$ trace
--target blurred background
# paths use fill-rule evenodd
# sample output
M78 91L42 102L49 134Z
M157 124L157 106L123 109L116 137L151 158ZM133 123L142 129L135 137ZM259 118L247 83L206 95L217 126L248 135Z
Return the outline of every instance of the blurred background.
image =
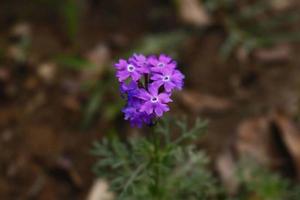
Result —
M91 169L96 159L89 153L93 142L109 134L125 135L138 131L130 127L128 122L123 120L121 109L124 104L120 96L112 65L120 58L126 58L134 52L149 54L167 53L175 58L186 77L184 90L174 95L174 101L171 106L171 115L184 116L191 120L199 116L210 121L206 138L194 142L205 150L211 158L211 169L229 193L234 193L239 189L232 175L232 170L242 155L249 155L267 169L280 174L296 184L300 177L300 100L300 44L300 6L297 0L157 0L1 0L0 5L0 199L38 199L42 200L73 199L86 199L96 178Z

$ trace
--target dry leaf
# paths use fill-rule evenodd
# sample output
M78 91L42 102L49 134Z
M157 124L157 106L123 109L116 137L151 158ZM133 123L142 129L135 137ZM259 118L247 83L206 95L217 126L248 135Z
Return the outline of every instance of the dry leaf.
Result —
M7 52L7 57L10 58L15 61L20 62L24 61L26 57L26 53L25 53L24 49L21 48L17 45L12 45L8 47Z
M272 0L271 3L272 8L276 11L282 11L292 7L295 3L295 0Z
M57 159L56 164L53 168L55 170L60 170L66 172L67 177L66 175L65 179L69 179L73 185L77 188L82 188L83 184L82 179L80 175L76 169L74 165L74 164L71 159L66 156L62 156Z
M95 181L95 182L90 190L89 194L88 195L87 200L113 200L114 198L112 193L108 191L108 186L106 182L100 179L99 179Z
M27 23L19 23L14 26L11 31L11 35L14 40L7 50L7 56L17 62L23 62L26 60L27 56L27 52L28 42L31 38L31 28L29 24ZM28 41L27 42L23 42L26 41Z
M210 24L211 20L201 1L197 0L178 0L179 12L180 16L184 22L194 25L199 26L206 26Z
M11 71L7 68L3 66L0 66L0 80L4 82L8 82L11 78L12 74L11 76Z
M5 130L1 131L1 134L0 141L6 143L10 141L14 138L15 134L15 132L13 130L9 129L3 129Z
M286 148L286 142L274 122L274 118L270 115L253 118L246 120L238 126L238 135L236 143L236 148L237 152L240 157L249 157L255 160L262 165L271 169L278 170L285 172L290 166L292 164ZM293 173L291 170L289 173Z
M23 22L25 23L19 23L15 25L12 29L12 31L11 31L14 36L23 37L28 37L30 36L32 31L31 32L31 27L29 23Z
M216 161L216 168L220 176L222 182L229 194L236 194L239 184L235 172L236 174L236 169L235 162L231 153L229 150L227 150L218 157Z
M192 111L197 112L199 112L205 110L209 110L218 111L228 109L233 106L232 105L231 101L228 100L224 98L213 96L206 94L202 94L198 92L194 91L187 91L187 90L180 93L179 96L184 105Z
M53 63L44 63L40 65L37 70L38 75L42 78L45 82L50 83L54 80L56 74L57 68L55 64Z
M272 48L264 49L259 49L255 50L254 54L254 58L259 61L262 62L267 63L286 62L290 60L292 55L291 47L289 45L281 44L282 45L278 45Z
M75 112L79 112L81 108L81 106L80 102L78 98L75 97L77 96L71 95L67 95L62 99L62 103L65 109L66 108L68 110Z
M286 115L278 113L274 114L274 119L281 132L283 140L285 143L285 145L289 152L292 158L296 168L298 179L300 179L300 133L299 129Z
M244 63L248 61L249 61L249 56L250 52L245 49L245 48L241 46L237 48L236 55L237 59L241 62Z
M111 53L109 48L104 44L100 44L86 54L86 57L87 59L94 67L82 71L82 78L85 80L91 80L98 79L101 74L102 74L108 65L108 64L111 60Z
M269 166L271 162L270 150L271 140L270 130L269 127L270 119L266 117L255 117L257 118L248 119L243 122L238 126L237 133L236 148L237 152L240 157L248 157L253 158L260 163Z

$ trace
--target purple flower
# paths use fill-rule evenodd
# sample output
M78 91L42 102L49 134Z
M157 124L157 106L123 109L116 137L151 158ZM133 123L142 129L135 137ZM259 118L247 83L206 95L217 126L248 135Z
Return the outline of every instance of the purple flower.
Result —
M140 67L141 71L144 73L149 73L150 70L149 65L149 64L146 57L144 55L140 54L135 54L129 59L129 63L130 62L139 67Z
M163 72L165 70L175 69L176 67L176 62L171 59L170 57L163 54L158 57L158 58L154 56L149 57L148 61L151 66L151 71L154 72Z
M154 86L150 86L149 88L149 92L144 89L141 89L137 97L145 101L141 106L140 109L141 112L147 112L145 113L150 114L154 113L159 117L160 117L164 114L162 113L169 111L169 108L167 104L165 104L173 101L170 98L170 94L166 93L158 93L158 88Z
M134 91L138 89L138 87L137 82L133 81L128 82L130 83L122 82L120 88L121 94L126 94L126 93Z
M118 79L120 82L124 81L129 78L130 78L135 81L137 81L141 78L142 74L142 70L141 67L138 66L133 64L134 63L127 62L126 60L120 59L118 63L115 64L116 69L118 70L116 75Z
M163 85L166 92L170 92L175 88L181 90L183 85L183 83L184 75L178 70L168 69L170 70L165 70L161 73L154 74L151 78L152 81L153 79L153 83L152 84L157 87L159 87Z
M131 126L136 126L140 128L144 123L150 125L152 123L153 115L149 115L145 113L141 112L138 111L137 108L133 107L127 107L122 110L125 115L125 120L130 120Z
M184 76L180 71L176 69L176 62L168 56L162 54L158 57L152 56L147 57L141 54L135 54L127 60L121 59L114 65L116 69L116 76L120 83L120 89L122 97L127 100L126 106L122 111L125 116L125 120L129 120L131 125L140 127L144 124L151 125L156 118L162 117L163 113L169 111L168 103L172 101L170 97L173 89L182 89Z

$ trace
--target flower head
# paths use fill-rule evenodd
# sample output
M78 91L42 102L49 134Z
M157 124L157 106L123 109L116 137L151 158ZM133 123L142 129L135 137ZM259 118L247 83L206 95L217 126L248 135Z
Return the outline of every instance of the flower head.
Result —
M135 92L138 88L137 82L133 81L128 82L130 83L122 82L120 84L120 88L121 94L125 94Z
M121 59L114 65L116 69L116 76L120 83L120 90L122 95L127 101L126 107L122 110L125 116L125 120L130 120L131 125L140 127L144 124L152 124L155 119L163 116L163 113L170 110L168 103L172 102L171 97L171 92L175 89L182 90L184 76L177 68L176 70L177 65L175 61L169 56L162 54L158 57L152 56L147 57L141 54L135 54L127 60Z
M130 120L132 126L136 126L140 128L144 123L147 124L151 124L151 123L153 116L147 114L139 111L134 107L128 107L130 106L126 107L122 110L125 115L125 120Z
M130 78L135 81L138 81L142 75L142 68L139 66L133 63L126 61L122 59L117 63L116 62L115 66L118 71L117 72L117 77L120 82L124 81L129 78Z
M176 68L176 62L170 57L163 54L161 54L158 58L154 56L149 57L149 63L151 67L151 71L156 72L164 72L166 70L171 70Z
M184 76L180 71L175 69L176 70L168 69L170 70L165 70L160 73L154 74L151 78L153 81L152 85L156 86L157 87L164 86L164 88L166 92L170 92L174 89L182 89Z
M164 114L162 113L169 111L169 108L167 104L168 103L173 101L170 98L170 94L166 93L158 93L158 89L156 86L152 85L149 87L149 91L145 90L146 89L141 89L137 97L145 101L141 104L140 110L141 112L145 112L148 114L155 114L159 117L160 117Z
M146 57L144 55L140 54L134 54L130 59L129 57L129 61L139 67L141 72L144 73L149 73L149 68L148 66L149 64Z

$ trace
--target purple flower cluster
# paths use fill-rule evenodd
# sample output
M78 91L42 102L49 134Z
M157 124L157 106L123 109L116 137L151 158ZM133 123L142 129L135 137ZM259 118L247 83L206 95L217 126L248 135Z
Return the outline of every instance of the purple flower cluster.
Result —
M163 115L163 113L169 111L168 103L172 102L171 98L171 92L175 89L182 90L184 75L176 68L177 64L173 59L166 55L161 54L160 56L149 56L147 57L141 54L135 54L127 60L121 59L114 65L116 69L116 76L119 80L122 96L128 101L123 111L125 115L125 119L130 121L131 125L140 127L144 124L149 124L153 123L153 120Z

